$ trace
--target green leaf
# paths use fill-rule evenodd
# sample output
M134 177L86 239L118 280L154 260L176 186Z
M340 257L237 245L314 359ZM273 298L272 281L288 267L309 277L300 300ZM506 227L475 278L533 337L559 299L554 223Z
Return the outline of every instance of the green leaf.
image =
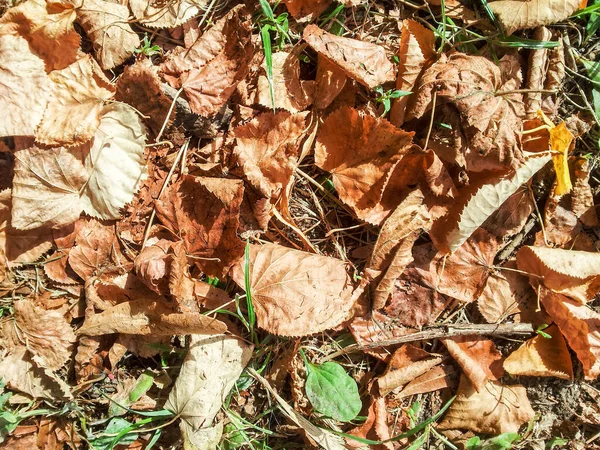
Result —
M466 450L477 450L481 441L480 437L476 436L471 437L466 443Z
M119 418L113 418L108 424L105 430L99 436L94 439L90 440L90 443L95 450L110 450L117 444L114 441L116 436L122 432L131 428L133 424L125 419ZM128 445L134 442L139 436L135 433L123 435L117 442L121 445Z
M135 387L130 393L128 398L130 403L133 403L140 399L150 388L153 384L154 378L152 374L147 372L145 372L139 376Z
M260 5L264 15L269 19L274 21L274 14L270 5L267 0L259 0Z
M316 411L341 422L347 422L356 418L362 408L362 403L358 391L358 387L354 379L347 374L342 366L334 362L327 362L320 365L308 364L309 371L305 386L307 396Z
M569 442L567 439L564 439L559 437L555 437L551 439L546 443L546 449L551 450L555 448L556 447L561 447L565 445Z

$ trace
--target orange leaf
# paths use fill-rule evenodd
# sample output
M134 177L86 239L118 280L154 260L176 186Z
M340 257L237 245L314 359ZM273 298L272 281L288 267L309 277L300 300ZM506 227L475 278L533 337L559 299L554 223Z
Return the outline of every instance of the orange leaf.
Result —
M449 387L455 375L455 371L452 366L444 365L440 365L434 367L412 381L403 388L400 393L396 394L396 398L402 398L423 393L432 392Z
M557 178L557 184L555 188L555 195L563 195L569 192L572 188L567 159L568 155L574 136L567 128L565 123L561 122L560 124L554 127L550 128L549 132L550 136L550 147L553 152L559 152L559 154L552 157Z

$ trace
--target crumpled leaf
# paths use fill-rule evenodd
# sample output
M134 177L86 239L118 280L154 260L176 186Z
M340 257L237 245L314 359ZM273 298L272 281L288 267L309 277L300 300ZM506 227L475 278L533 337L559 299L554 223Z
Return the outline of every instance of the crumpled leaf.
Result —
M184 176L180 181L170 186L160 200L156 202L157 217L174 235L182 239L186 250L189 254L198 257L195 262L207 275L222 277L242 255L244 250L243 242L236 236L239 223L240 206L243 198L244 187L241 180L202 177Z
M289 336L303 336L313 334L336 326L348 318L353 304L352 294L353 290L351 279L347 272L343 261L332 258L291 249L276 244L250 245L249 267L250 291L256 315L258 326L273 334ZM243 260L233 267L231 274L234 280L240 287L245 288Z
M442 364L434 367L424 373L407 384L396 396L398 399L420 394L437 391L449 387L453 384L456 377L455 369L450 365L446 365Z
M569 380L573 380L573 369L570 355L563 337L556 325L552 325L542 331L551 336L551 339L538 335L527 341L520 347L509 355L504 361L503 366L506 371L512 375L529 376L555 377Z
M367 412L367 420L362 424L346 433L360 438L381 441L385 441L391 437L389 428L387 422L387 410L386 403L384 398L371 396L371 402ZM346 438L346 444L348 448L364 448L364 444L356 440L350 438ZM388 450L393 450L393 443L389 442L381 445L381 448Z
M64 69L51 72L49 76L52 81L51 88L52 97L48 104L41 123L36 132L36 141L45 145L71 145L82 144L89 141L94 135L100 123L105 103L114 96L114 88L101 71L94 59L86 55ZM66 108L69 114L65 114Z
M469 379L474 389L479 393L484 388L488 381L500 379L503 375L502 360L502 355L496 348L493 342L480 336L458 336L441 340L448 350L450 354L461 367L464 373Z
M0 110L5 114L0 124L0 137L7 136L32 136L35 132L36 128L42 119L50 95L51 81L46 73L44 61L30 52L28 42L22 37L10 35L0 35Z
M128 5L140 23L151 28L173 28L186 22L201 12L201 8L207 4L208 0L177 0L167 3L144 0L131 0Z
M381 205L384 190L390 181L390 174L396 166L402 165L403 157L411 154L413 133L406 132L393 126L386 120L366 115L352 108L343 107L328 116L318 131L315 152L315 163L319 168L331 172L333 183L342 201L350 206L360 219L379 224L396 205ZM394 181L401 179L399 175Z
M582 364L586 380L593 380L600 376L600 315L590 308L560 294L551 291L543 286L540 286L540 299L546 310L554 321Z
M345 72L347 76L372 89L395 79L395 67L388 59L383 47L378 45L348 38L336 36L321 29L312 23L304 29L303 38L313 49L337 65Z
M525 114L520 94L497 94L503 91L511 91L519 87L520 81L512 70L501 70L499 66L484 57L468 55L460 53L453 53L448 56L442 55L439 60L424 71L414 90L415 94L410 98L410 106L406 113L406 121L423 117L433 108L434 94L436 98L436 111L441 110L443 105L453 105L460 117L460 127L468 142L463 150L467 171L504 170L508 167L517 167L522 158L521 143L522 124L521 117ZM505 56L500 62L503 67L509 67L513 62Z
M120 209L132 200L141 183L147 176L146 162L144 156L146 137L145 128L141 120L133 108L123 103L115 102L104 107L101 120L94 136L91 148L84 161L85 166L90 176L83 192L82 200L84 212L94 217L105 219L117 219L121 218Z
M97 336L116 333L139 335L155 335L216 334L225 332L228 328L224 323L216 319L198 313L178 313L165 301L139 299L118 304L86 319L82 327L77 331L77 335Z
M136 273L148 288L157 293L165 295L169 293L169 275L173 256L170 251L172 247L172 241L161 239L156 242L143 248L135 259L134 264Z
M182 420L182 432L187 433L193 433L202 428L210 427L216 414L251 357L253 348L242 341L232 336L219 335L213 336L204 336L192 335L189 350L183 363L177 379L165 404L165 408L177 414Z
M501 0L499 1L490 2L490 7L509 35L517 30L536 27L542 25L548 25L566 19L578 9L580 4L580 0L531 0L527 1L513 0Z
M43 367L52 370L58 370L70 359L76 338L74 333L69 324L62 314L56 311L46 310L37 306L29 298L17 301L13 303L16 334L29 351L34 355L33 359Z
M8 31L24 38L29 42L30 51L37 56L44 60L47 71L62 69L75 61L79 52L80 42L80 36L75 30L73 25L76 15L75 10L69 2L57 1L29 0L9 9L0 20L0 29L6 30L2 34ZM55 50L60 47L60 51Z
M600 289L600 253L529 246L522 246L517 253L517 260L518 268L528 274L534 286L541 282L545 286L552 291L565 295L582 303L590 301Z
M317 71L315 79L315 88L313 104L315 109L324 109L331 105L331 104L346 85L347 77L342 69L322 55L318 53L317 62Z
M522 385L504 385L496 381L489 381L481 391L477 392L465 376L462 376L460 382L456 398L452 404L443 421L437 425L442 429L465 429L480 433L497 435L507 432L518 432L520 426L533 418L535 414L529 402L525 389Z
M132 56L134 50L140 46L140 40L129 24L129 9L126 5L100 0L81 0L76 9L78 22L83 27L92 43L96 57L103 70L109 70L120 65Z
M288 184L297 165L300 144L306 127L305 121L307 113L292 114L283 111L276 113L266 112L256 117L246 124L235 129L234 133L236 140L234 154L250 185L260 194L273 202L278 199Z
M412 91L419 76L423 68L435 55L435 35L431 30L413 20L407 19L402 22L400 45L397 55L399 60L398 73L396 80L396 89L403 91ZM399 127L403 124L409 97L404 96L394 100L390 113L390 122Z
M447 235L446 240L446 245L451 252L456 251L485 221L493 213L514 193L550 160L549 156L528 158L512 175L482 186L465 202L460 206L459 219L457 223Z

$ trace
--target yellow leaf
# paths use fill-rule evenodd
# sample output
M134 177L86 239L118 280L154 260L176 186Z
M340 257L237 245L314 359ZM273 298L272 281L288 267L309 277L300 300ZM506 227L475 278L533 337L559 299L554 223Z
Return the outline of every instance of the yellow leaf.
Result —
M567 128L564 122L563 122L549 130L550 138L550 146L552 151L557 152L553 156L553 161L557 179L557 184L555 190L555 195L563 195L569 192L572 188L567 160L570 147L574 137L570 131Z

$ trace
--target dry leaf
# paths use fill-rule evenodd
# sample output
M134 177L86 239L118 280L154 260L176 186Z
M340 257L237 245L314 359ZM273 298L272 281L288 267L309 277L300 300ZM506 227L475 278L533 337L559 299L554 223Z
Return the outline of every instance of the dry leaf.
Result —
M504 241L507 237L515 235L521 231L535 208L532 196L527 185L522 185L517 191L508 198L495 212L490 215L481 226L500 240Z
M348 107L343 107L328 116L318 131L315 152L315 162L318 167L332 173L333 183L341 199L353 209L359 218L378 224L396 206L399 199L395 198L396 205L381 205L383 192L390 179L390 174L395 167L402 164L403 159L411 150L413 133L406 132L393 126L386 120L370 116ZM403 177L395 176L394 182Z
M283 2L286 6L288 11L294 18L300 22L304 22L306 21L311 22L319 18L319 17L328 7L332 0L283 0Z
M385 441L391 438L390 431L387 422L387 409L384 397L376 397L372 396L370 405L367 411L367 419L362 425L347 432L347 434L361 438L379 441ZM346 443L349 448L364 448L364 444L359 441L350 438L346 438ZM368 447L374 450L380 450L384 449L393 450L393 445L390 441L381 445Z
M452 404L444 419L438 426L442 429L453 429L457 428L471 430L477 433L483 433L496 435L508 432L518 432L520 426L533 418L535 414L530 404L524 387L520 385L504 385L496 381L489 381L480 392L476 391L465 376L462 376L460 382L456 398Z
M86 32L93 45L95 55L103 70L109 70L120 65L132 56L134 50L140 46L140 40L129 24L129 8L121 4L100 0L82 0L76 9L78 22ZM73 0L78 2L81 0Z
M201 8L208 3L206 0L177 0L167 3L160 2L156 3L145 0L130 0L129 6L134 14L141 24L151 28L173 28L186 22L201 12Z
M528 68L526 89L533 91L527 92L524 97L525 110L528 118L533 118L537 116L537 112L541 109L542 101L542 92L538 92L544 89L544 83L548 66L548 57L549 49L545 48L541 48L531 50L528 61ZM552 37L552 33L545 27L541 26L536 29L532 38L538 41L549 41Z
M412 91L419 76L423 68L435 55L435 35L430 29L426 28L414 20L404 20L402 23L400 45L397 55L399 60L398 71L396 82L396 89L403 91ZM397 126L401 126L404 122L404 118L409 98L408 95L395 100L390 112L390 122Z
M600 374L600 314L589 308L560 294L555 293L540 285L540 299L546 310L558 326L562 334L581 362L586 380L595 380Z
M28 43L25 39L18 36L6 35L0 35L0 109L5 113L0 125L0 137L7 136L32 136L41 120L50 96L51 81L46 73L43 60L30 52Z
M503 376L502 361L502 356L491 340L483 338L479 336L460 336L441 340L448 350L450 354L460 366L463 370L464 374L468 377L473 387L477 392L481 392L489 380L499 380Z
M303 38L315 51L337 65L345 72L347 76L372 89L395 79L395 67L388 59L384 48L378 45L353 39L336 36L321 29L312 23L304 29Z
M201 314L193 313L178 313L164 300L155 301L142 299L121 303L102 312L87 318L81 328L77 331L77 335L97 336L116 333L139 335L154 335L217 334L227 330L227 326L218 320Z
M222 277L242 255L244 250L243 242L237 237L240 209L244 191L243 183L239 180L215 178L184 176L180 181L172 185L165 191L165 195L156 204L157 216L173 235L183 240L187 252L196 257L195 262L207 275Z
M19 338L30 352L34 355L33 359L46 369L58 370L70 359L76 337L68 322L61 313L37 307L31 300L25 299L13 303L14 310L15 324Z
M297 164L301 139L303 137L306 125L305 121L307 113L292 114L284 111L275 114L270 112L263 113L253 119L245 125L235 128L234 132L236 143L234 154L238 163L251 186L260 194L273 202L278 199L290 181Z
M163 239L161 239L156 242L149 245L143 248L134 261L135 272L149 289L159 294L164 295L169 293L169 274L173 257L170 252L173 242Z
M346 84L347 77L342 69L322 55L318 53L317 60L317 72L315 80L314 107L317 109L324 109L331 105L331 104L342 90Z
M582 303L592 300L600 288L600 253L567 250L541 247L522 246L517 253L517 260L518 268L531 276L532 283L536 286L540 282L549 289L572 298Z
M86 55L64 69L51 72L49 76L52 82L50 91L52 95L45 112L41 123L36 132L36 141L45 145L71 145L87 143L93 136L98 128L105 103L113 97L115 89L101 71L94 59ZM66 107L70 113L65 115Z
M527 376L555 377L569 380L573 380L573 369L570 355L563 337L556 325L553 325L543 330L550 335L551 339L538 335L527 341L520 347L509 355L504 361L503 366L506 371L512 375Z
M412 252L412 247L423 229L427 229L430 221L427 209L423 202L424 198L420 189L410 192L383 224L365 271L374 287L371 292L372 309L379 309L384 307L393 289L395 280L399 277L407 266L413 261Z
M333 328L348 318L353 304L352 294L353 290L352 284L343 261L332 258L294 250L276 244L250 245L250 260L249 265L250 291L256 314L258 326L273 334L289 336L304 336ZM244 265L243 261L232 268L232 277L239 286L244 288Z
M490 2L490 7L505 29L507 34L511 34L517 30L536 27L542 25L548 25L566 19L578 9L581 0L531 0L527 1L515 0L502 0L498 1Z
M453 367L448 365L439 365L432 368L406 385L396 396L398 399L420 394L437 391L449 387L453 379L457 375Z
M411 107L407 111L405 121L423 117L432 110L435 96L436 111L446 104L453 106L460 115L460 128L469 142L463 150L467 171L504 170L508 167L517 167L522 157L521 146L522 118L524 111L520 94L497 94L503 91L511 91L519 87L520 82L510 70L501 70L499 66L484 57L453 53L448 56L444 55L435 63L425 70L415 88L410 100ZM513 62L503 58L501 67L507 67Z

